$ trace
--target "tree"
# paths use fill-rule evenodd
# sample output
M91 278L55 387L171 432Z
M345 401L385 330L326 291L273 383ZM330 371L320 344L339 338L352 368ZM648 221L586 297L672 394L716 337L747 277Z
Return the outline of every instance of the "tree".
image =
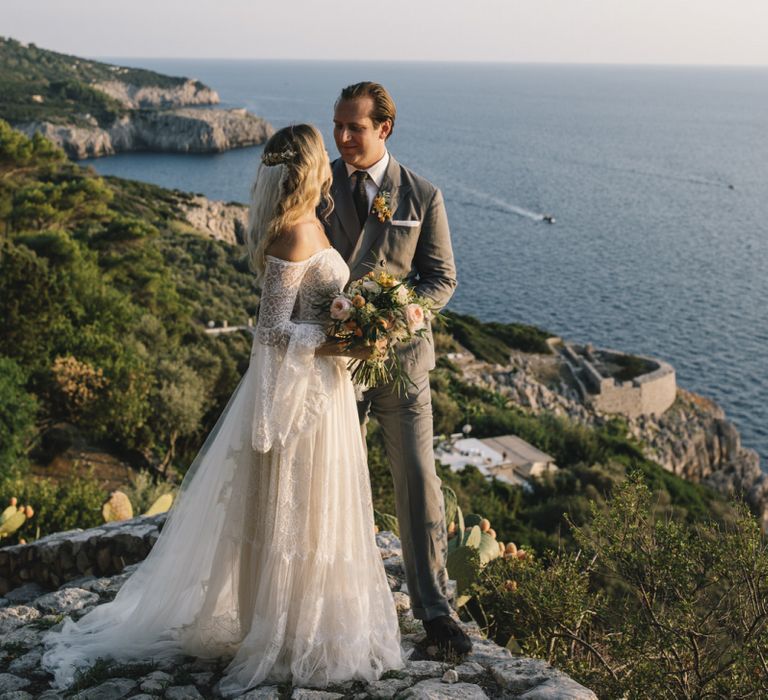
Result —
M35 418L38 405L35 397L26 391L26 375L16 362L8 357L0 356L0 478L4 478L22 471L21 466L25 460L29 442L35 432Z

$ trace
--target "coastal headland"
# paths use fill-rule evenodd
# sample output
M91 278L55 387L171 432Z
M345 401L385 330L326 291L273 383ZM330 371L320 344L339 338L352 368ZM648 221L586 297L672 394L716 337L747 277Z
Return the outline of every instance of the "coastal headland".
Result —
M131 151L194 153L216 152L263 143L275 131L267 121L243 109L222 109L209 106L221 102L217 92L197 80L168 76L148 70L128 68L46 50L8 38L0 38L0 117L28 135L40 133L63 149L73 159L104 156Z

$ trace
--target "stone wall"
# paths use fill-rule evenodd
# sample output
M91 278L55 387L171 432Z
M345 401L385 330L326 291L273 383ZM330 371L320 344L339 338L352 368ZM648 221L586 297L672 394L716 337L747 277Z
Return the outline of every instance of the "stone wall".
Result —
M618 413L632 419L645 415L661 416L675 401L677 389L675 370L671 365L659 359L647 356L635 355L649 364L654 369L629 381L617 381L612 377L604 376L595 365L595 359L589 346L585 347L582 352L577 352L567 342L561 352L574 378L582 393L582 399L596 410L605 413ZM627 355L614 350L601 349L599 353L609 358Z
M23 584L32 582L48 588L56 588L69 581L85 576L107 576L119 573L128 565L141 561L146 557L157 539L168 514L163 513L153 516L140 516L130 520L114 522L86 530L77 529L52 534L29 543L0 548L0 595L5 595L9 591Z

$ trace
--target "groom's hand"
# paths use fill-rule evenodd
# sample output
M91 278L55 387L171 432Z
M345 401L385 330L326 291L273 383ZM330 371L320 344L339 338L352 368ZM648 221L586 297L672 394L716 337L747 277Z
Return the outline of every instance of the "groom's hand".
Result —
M386 356L388 348L388 341L384 338L380 339L372 346L350 348L347 343L336 338L331 337L324 343L316 348L315 355L338 355L364 361L372 358L376 356Z

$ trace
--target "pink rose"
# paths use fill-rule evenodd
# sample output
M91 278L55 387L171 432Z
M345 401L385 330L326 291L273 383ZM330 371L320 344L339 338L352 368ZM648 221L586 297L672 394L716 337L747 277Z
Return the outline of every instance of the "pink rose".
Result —
M425 327L425 318L423 309L420 305L412 303L405 306L404 309L404 313L407 325L410 332L413 333Z
M351 314L352 306L351 302L345 296L337 296L332 302L330 308L330 317L336 320L346 321Z

